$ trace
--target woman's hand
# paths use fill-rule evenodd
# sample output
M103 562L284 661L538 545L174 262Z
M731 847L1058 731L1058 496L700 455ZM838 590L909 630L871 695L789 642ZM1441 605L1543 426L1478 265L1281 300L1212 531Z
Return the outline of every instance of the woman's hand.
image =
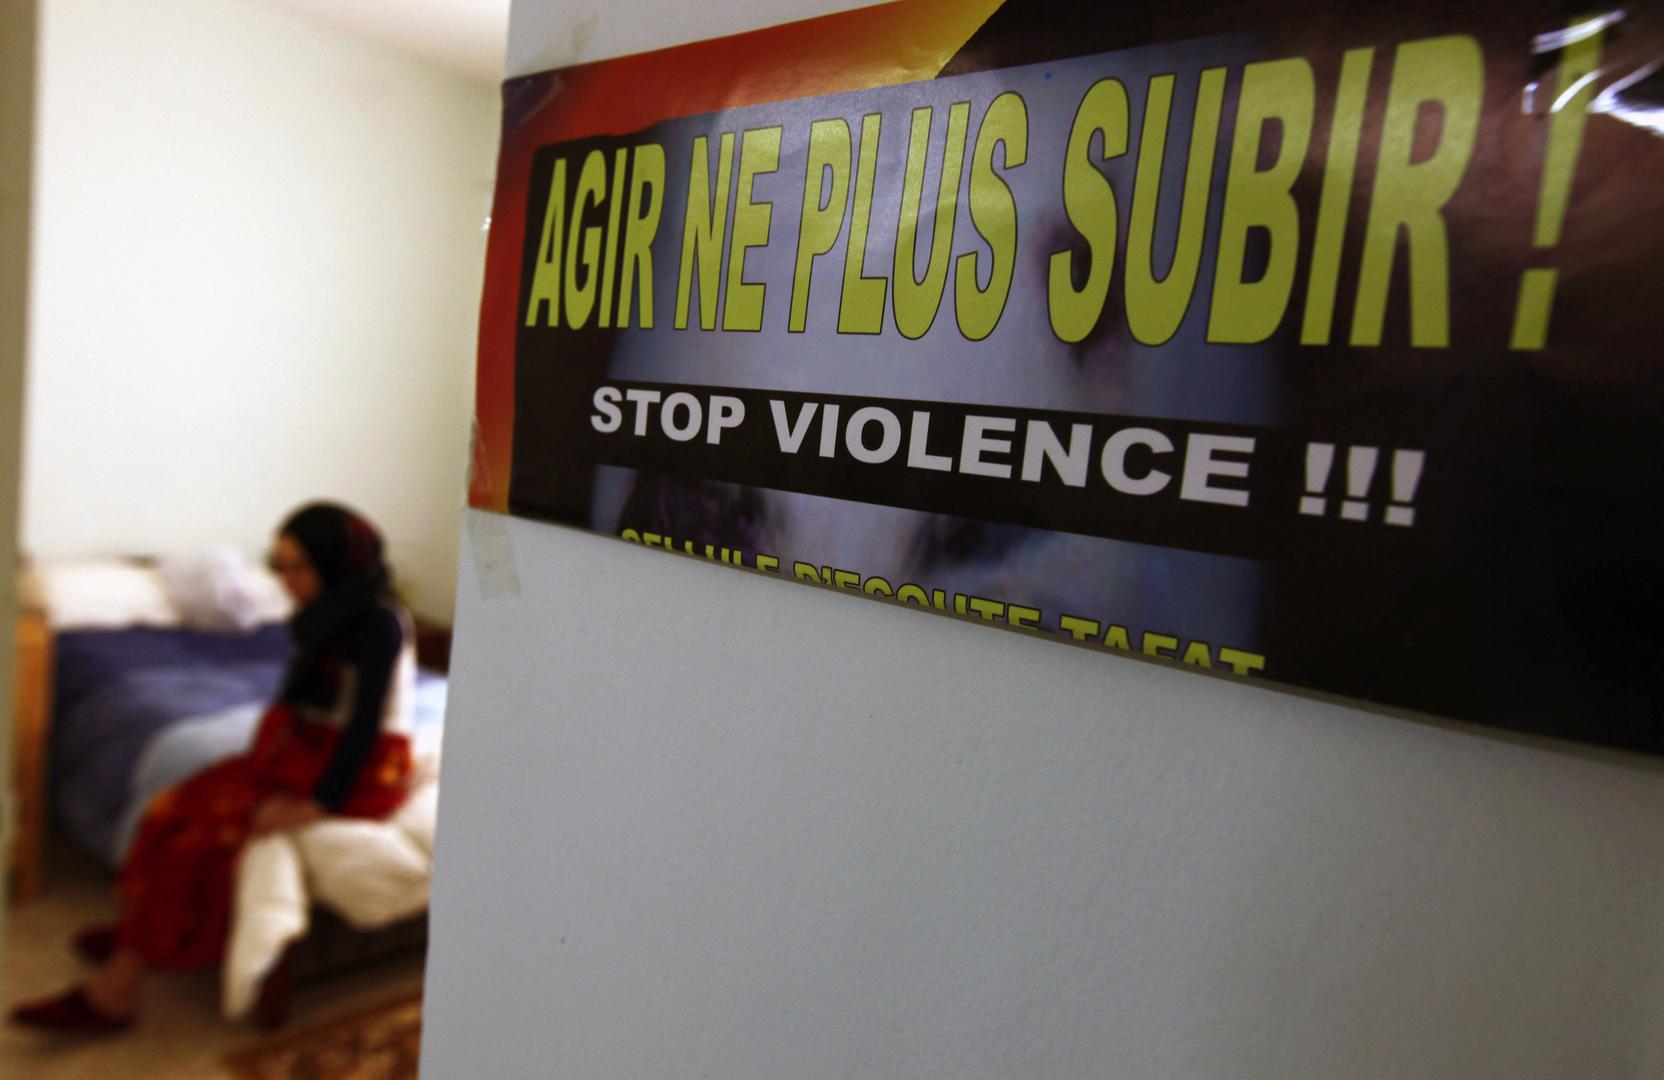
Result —
M251 824L251 836L258 838L272 833L300 827L325 817L324 809L311 799L301 799L285 794L269 796L256 806Z

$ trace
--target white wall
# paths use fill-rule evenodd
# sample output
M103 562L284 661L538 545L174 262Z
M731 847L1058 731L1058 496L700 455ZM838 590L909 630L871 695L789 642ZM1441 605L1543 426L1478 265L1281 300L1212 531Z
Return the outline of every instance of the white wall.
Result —
M470 512L463 553L424 1039L423 1077L1019 1078L1638 1078L1664 1075L1664 772L1656 762L1396 718L1008 634L682 559L579 532ZM517 2L510 64L535 66L600 16L615 50L665 43L642 3ZM761 23L785 7L740 4Z
M316 495L360 504L387 530L397 570L417 607L439 618L450 614L472 402L472 356L499 113L496 87L441 71L258 0L48 0L43 5L32 356L24 498L24 545L32 555L159 551L228 542L262 553L280 515Z

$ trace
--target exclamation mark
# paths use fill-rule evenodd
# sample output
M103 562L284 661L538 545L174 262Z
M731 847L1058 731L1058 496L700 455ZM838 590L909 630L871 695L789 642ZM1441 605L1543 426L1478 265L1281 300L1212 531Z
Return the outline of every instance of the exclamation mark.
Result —
M1410 450L1396 450L1393 456L1391 485L1393 505L1386 509L1384 519L1386 524L1406 527L1414 525L1415 511L1412 505L1422 473L1425 460L1425 452Z
M1307 448L1306 463L1306 491L1310 493L1302 497L1299 508L1301 515L1324 516L1327 511L1327 500L1323 495L1333 463L1335 447L1331 444L1321 443L1310 443Z
M1533 237L1534 248L1551 248L1559 243L1584 131L1589 102L1595 93L1602 36L1606 27L1616 20L1612 14L1577 21L1562 32L1540 35L1534 41L1534 52L1562 52L1556 87L1550 107L1549 131ZM1530 268L1521 277L1510 349L1519 350L1541 350L1546 343L1557 277L1555 268Z
M1342 503L1340 515L1342 519L1361 522L1369 519L1369 505L1365 500L1376 466L1379 453L1378 448L1365 446L1354 446L1349 448L1347 460L1347 493L1349 498Z

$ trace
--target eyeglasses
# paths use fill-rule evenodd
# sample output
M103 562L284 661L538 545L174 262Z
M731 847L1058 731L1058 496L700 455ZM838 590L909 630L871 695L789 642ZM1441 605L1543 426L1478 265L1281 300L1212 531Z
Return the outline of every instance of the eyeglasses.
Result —
M273 573L280 575L303 572L310 568L310 564L302 560L284 560L274 553L267 558L266 565Z

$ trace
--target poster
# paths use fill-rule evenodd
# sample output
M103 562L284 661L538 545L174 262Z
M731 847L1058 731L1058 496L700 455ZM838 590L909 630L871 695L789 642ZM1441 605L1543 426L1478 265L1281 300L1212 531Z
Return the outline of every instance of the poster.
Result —
M1664 558L1660 552L1664 419L1664 36L1659 11L1534 3L1173 6L907 0L762 31L509 80L482 311L472 505L1075 644L1477 723L1664 752Z

